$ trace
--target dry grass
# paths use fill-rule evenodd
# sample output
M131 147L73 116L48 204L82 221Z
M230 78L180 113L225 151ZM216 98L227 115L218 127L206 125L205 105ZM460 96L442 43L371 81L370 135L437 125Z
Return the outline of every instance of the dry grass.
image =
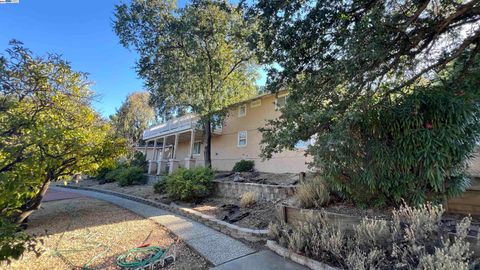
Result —
M320 207L327 205L330 200L330 192L327 183L317 176L316 178L306 181L299 185L296 192L295 197L298 201L301 207L307 208Z
M240 202L241 207L251 207L255 205L257 200L258 195L254 192L252 192L248 191L250 192L246 192L241 195Z
M44 208L31 215L28 233L43 234L47 231L49 237L42 237L45 241L43 247L45 251L42 256L36 258L33 254L27 253L19 260L12 263L7 269L81 269L85 264L92 269L117 269L115 261L118 255L127 250L145 243L165 247L176 242L177 250L177 261L165 269L208 269L209 265L206 260L191 250L182 242L163 228L152 221L139 217L131 212L108 203L88 198L77 199L50 202L42 204Z

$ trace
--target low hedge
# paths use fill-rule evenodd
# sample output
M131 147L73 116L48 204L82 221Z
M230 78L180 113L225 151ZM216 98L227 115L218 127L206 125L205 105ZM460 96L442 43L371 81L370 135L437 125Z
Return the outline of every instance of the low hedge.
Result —
M250 172L254 170L254 161L252 160L243 160L243 159L234 164L233 171L236 172Z
M165 181L167 194L174 199L186 201L191 201L203 198L211 194L213 186L213 181L214 173L212 169L200 167L198 168L190 169L180 168L173 172L171 175L167 176Z

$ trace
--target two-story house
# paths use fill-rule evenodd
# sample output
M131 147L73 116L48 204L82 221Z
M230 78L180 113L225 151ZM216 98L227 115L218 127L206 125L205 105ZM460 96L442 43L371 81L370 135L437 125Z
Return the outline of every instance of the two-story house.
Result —
M270 160L263 160L259 157L261 149L260 144L262 136L258 129L266 125L267 120L274 119L280 115L279 108L285 105L287 92L278 94L264 94L229 107L229 112L221 127L216 128L213 133L211 151L212 167L221 171L228 171L232 169L235 163L243 159L255 161L255 168L259 171L265 172L282 173L288 172L293 173L306 171L310 157L305 156L305 148L309 142L299 142L294 151L286 151L274 155ZM145 146L139 149L145 152L149 163L149 174L159 174L163 171L171 172L179 167L191 168L198 166L204 166L203 145L203 131L197 124L198 116L189 114L152 127L144 131L143 138L146 142Z

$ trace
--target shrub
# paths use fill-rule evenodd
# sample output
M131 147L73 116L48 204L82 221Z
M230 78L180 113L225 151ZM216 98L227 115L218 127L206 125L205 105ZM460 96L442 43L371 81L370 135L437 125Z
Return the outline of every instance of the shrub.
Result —
M142 168L138 167L127 167L129 168L124 168L118 173L117 177L118 177L117 181L120 186L126 186L136 184L144 184L147 182L147 178L145 176Z
M136 151L131 158L129 164L132 167L137 167L141 168L144 172L146 172L148 167L148 163L146 159L146 156L141 152Z
M199 167L192 169L179 168L170 175L166 176L166 190L169 196L173 198L186 201L190 201L202 198L207 196L211 193L214 173L210 168Z
M154 192L158 194L162 194L166 192L166 180L163 178L159 180L154 184Z
M126 168L122 166L120 166L108 172L105 176L105 180L108 182L112 182L119 181L121 175Z
M461 194L470 183L464 169L466 162L474 150L480 131L480 126L477 120L480 114L480 109L474 101L476 96L467 93L457 94L449 89L419 89L392 102L376 106L367 111L355 113L342 125L317 137L316 143L310 150L314 156L315 164L322 167L322 174L334 184L335 189L343 193L354 202L375 205L398 205L402 199L413 205L421 204L426 200L442 201L447 198Z
M108 167L102 167L98 169L95 176L95 179L100 180L107 180L107 174L111 172L111 171L115 169L116 168Z
M233 171L236 172L250 172L254 170L254 161L252 160L243 160L243 159L234 164Z
M346 269L466 269L472 268L474 263L469 243L466 239L471 218L464 218L456 227L456 236L452 239L445 235L446 231L442 226L440 218L443 213L443 207L426 204L416 208L403 206L393 212L393 218L389 220L383 220L364 218L361 223L353 227L353 231L344 231L328 221L324 214L308 218L306 222L291 225L280 222L269 226L269 237L295 252L302 253L319 260L327 262Z
M243 207L251 207L256 204L257 199L258 195L254 192L246 192L242 194L240 200L240 205Z
M302 182L298 187L296 191L295 196L301 207L308 208L319 207L324 206L328 204L330 200L330 191L327 183L319 177L314 177L316 178Z

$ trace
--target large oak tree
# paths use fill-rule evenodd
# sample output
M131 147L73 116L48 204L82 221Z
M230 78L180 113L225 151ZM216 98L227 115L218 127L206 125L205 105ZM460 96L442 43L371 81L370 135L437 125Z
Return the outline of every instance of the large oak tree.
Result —
M134 0L130 5L124 4L116 6L115 21L115 30L122 44L126 47L135 49L139 54L140 58L137 63L138 74L145 80L145 84L158 111L162 114L180 110L194 113L200 116L204 131L205 165L211 167L211 143L212 129L225 113L225 108L255 94L255 84L256 74L254 53L249 46L249 39L255 31L257 23L245 20L243 5L234 6L223 0L196 0L186 4L184 8L175 7L174 1L164 0Z

